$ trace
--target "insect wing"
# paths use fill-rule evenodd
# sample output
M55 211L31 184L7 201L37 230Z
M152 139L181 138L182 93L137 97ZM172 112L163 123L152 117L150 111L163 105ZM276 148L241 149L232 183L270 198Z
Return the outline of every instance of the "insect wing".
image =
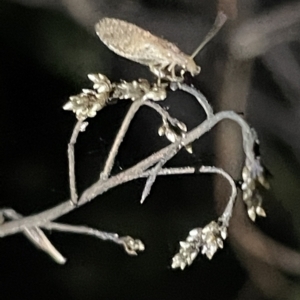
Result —
M180 54L180 50L173 44L167 41L153 35L149 32L133 24L121 20L110 18L104 18L96 24L95 29L97 34L101 40L110 50L123 57L145 65L149 65L168 64L169 59L166 53L170 51Z

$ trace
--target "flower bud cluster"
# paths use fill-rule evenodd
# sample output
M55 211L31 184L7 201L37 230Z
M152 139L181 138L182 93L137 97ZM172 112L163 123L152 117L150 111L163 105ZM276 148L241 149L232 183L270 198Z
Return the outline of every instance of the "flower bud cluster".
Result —
M123 80L119 83L111 83L109 79L105 75L99 74L89 74L88 77L93 83L94 90L87 89L83 89L80 94L69 97L69 101L63 106L63 110L72 110L76 115L77 119L82 121L89 117L95 117L98 111L105 107L110 99L114 98L123 99L130 99L134 101L138 99L149 99L155 101L160 101L165 99L167 95L166 88L168 84L161 84L159 85L155 84L151 85L146 79L140 79L137 81L127 82Z
M172 264L172 268L179 268L183 270L187 265L191 265L194 260L197 256L201 249L202 254L207 256L207 258L212 259L213 256L219 248L223 249L223 240L225 240L227 236L227 228L223 225L219 225L217 222L213 221L207 225L203 228L196 228L189 232L189 235L185 241L180 241L180 248L179 252L173 257Z
M111 91L112 86L110 82L107 77L101 74L89 74L88 76L90 80L94 82L93 86L95 90L85 89L82 90L82 93L70 97L69 100L63 107L64 110L69 110L73 111L76 115L77 119L82 121L89 117L95 117L98 111L105 107Z
M165 136L170 142L174 143L180 139L184 137L185 133L187 132L187 128L185 124L183 122L177 121L176 124L170 124L167 119L163 119L163 124L159 127L158 132L159 136ZM187 144L189 145L185 145L185 149L190 153L193 153L192 146L191 144Z
M152 87L147 80L143 79L139 79L138 81L127 82L123 80L119 83L115 83L113 86L114 90L112 98L125 99L130 99L134 101L142 98L146 100L160 101L165 99L167 95L166 90L167 85L163 84L159 85L155 84L154 83Z
M120 238L124 247L126 252L130 255L137 255L137 252L140 252L145 250L145 247L141 240L137 239L133 239L132 237L128 236Z
M250 164L249 160L247 160L243 169L242 174L243 182L241 188L243 192L243 200L247 207L247 212L249 217L253 222L256 220L256 216L266 217L266 213L262 207L262 198L257 189L259 184L268 189L269 185L264 176L263 168L260 163L259 159L256 159L255 164Z

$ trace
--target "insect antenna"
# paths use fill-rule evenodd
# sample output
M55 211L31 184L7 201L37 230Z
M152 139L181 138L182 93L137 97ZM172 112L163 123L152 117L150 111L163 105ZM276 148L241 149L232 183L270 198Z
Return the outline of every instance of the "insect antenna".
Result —
M200 52L203 48L219 31L223 26L225 23L227 19L227 15L222 11L219 11L216 18L212 28L210 30L207 34L204 39L201 43L193 53L190 57L193 58Z

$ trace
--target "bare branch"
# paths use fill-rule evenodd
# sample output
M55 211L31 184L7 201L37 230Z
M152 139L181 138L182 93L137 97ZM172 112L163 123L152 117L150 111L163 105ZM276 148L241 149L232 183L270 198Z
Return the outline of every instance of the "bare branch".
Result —
M223 213L221 218L224 223L228 226L229 220L231 217L234 203L237 196L237 189L234 181L230 175L220 168L218 168L210 166L201 166L199 170L200 173L206 173L219 174L223 176L228 182L230 184L231 190L231 194L227 205ZM164 168L159 170L157 174L158 175L163 176L170 175L176 175L191 174L195 173L196 169L193 167L184 167L180 168ZM140 177L148 177L152 175L153 170L149 170L142 173Z
M177 144L171 144L138 163L134 166L104 181L100 179L82 193L76 208L70 200L38 214L21 219L5 223L0 226L0 237L13 234L22 231L24 227L39 226L57 218L73 210L78 207L83 205L112 188L132 180L139 178L143 172L163 159L169 160L178 153L179 149ZM180 141L181 145L187 145L191 143L213 128L216 124L225 119L229 119L234 121L241 126L242 130L244 150L246 155L251 163L255 164L256 163L254 155L252 151L254 142L251 129L243 119L235 113L230 111L224 111L216 114L211 118L205 121L188 133Z
M137 251L143 251L145 248L143 243L139 240L134 239L129 236L123 237L119 237L119 235L115 233L111 233L99 230L85 226L78 226L66 224L50 222L41 226L48 230L54 230L64 232L80 234L89 235L105 241L111 241L117 244L122 245L127 253L131 255L137 255Z
M76 142L79 132L83 130L82 129L83 122L81 121L82 120L78 121L74 128L70 141L68 145L68 153L69 173L69 179L70 189L71 201L75 204L77 203L78 197L76 189L75 165L74 150L74 146ZM88 124L86 121L86 125Z
M162 119L166 119L170 124L176 127L181 126L179 125L183 123L177 119L172 117L165 109L158 104L148 100L147 100L142 104L149 107L150 107L155 110L155 111L161 115Z
M100 177L102 180L106 180L109 176L114 164L115 158L118 152L118 150L128 129L129 126L135 114L143 104L144 99L140 99L133 102L126 116L118 133L116 137L113 145L111 149L107 160L104 169L101 174Z
M198 90L183 83L171 83L170 88L175 91L178 88L192 95L196 98L198 102L204 110L207 116L207 118L211 118L214 114L213 115L213 110L211 106L205 96Z
M236 58L244 60L253 58L264 53L272 47L285 41L299 39L299 30L300 16L299 12L300 8L300 3L293 3L275 9L267 14L255 18L242 24L236 32L231 41L231 51Z
M40 228L36 227L25 227L22 232L28 239L31 242L39 249L47 253L53 260L59 264L63 264L67 261L66 260L51 243ZM19 214L12 209L2 209L1 211L0 209L0 214L4 216L6 218L14 220L22 219L24 217L23 216Z
M161 161L157 163L153 169L150 171L152 171L148 178L147 179L142 195L140 202L142 204L143 204L146 198L150 193L152 186L154 183L158 174L161 169L163 165L163 161L161 159Z
M143 172L164 158L168 160L177 154L179 150L177 144L171 144L150 156L134 166L104 181L101 179L88 188L80 197L77 207L81 206L114 187L135 179L139 178ZM252 150L253 146L249 137L251 133L251 130L245 121L235 113L230 111L226 111L215 114L214 117L205 121L191 131L180 141L182 145L190 144L194 141L213 128L216 124L225 119L229 119L235 121L241 126L243 135L245 155L255 160ZM75 208L71 200L67 201L41 213L18 220L5 223L0 226L0 237L16 233L21 231L25 227L39 226L47 222L55 219L75 209Z

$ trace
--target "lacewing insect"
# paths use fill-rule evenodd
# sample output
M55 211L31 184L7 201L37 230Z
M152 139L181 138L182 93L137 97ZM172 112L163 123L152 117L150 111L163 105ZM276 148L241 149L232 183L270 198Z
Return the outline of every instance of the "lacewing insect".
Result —
M180 67L182 76L187 71L193 76L194 76L200 73L201 68L197 66L193 59L199 52L212 38L220 29L228 18L223 12L219 12L215 21L214 25L203 41L192 55L190 56L184 53L174 44L164 39L160 38L137 26L128 22L122 20L111 18L105 18L99 21L95 26L96 32L100 39L110 50L123 57L149 67L151 72L155 74L159 79L164 78L174 82L182 79L182 77L177 77L175 73L175 68Z

